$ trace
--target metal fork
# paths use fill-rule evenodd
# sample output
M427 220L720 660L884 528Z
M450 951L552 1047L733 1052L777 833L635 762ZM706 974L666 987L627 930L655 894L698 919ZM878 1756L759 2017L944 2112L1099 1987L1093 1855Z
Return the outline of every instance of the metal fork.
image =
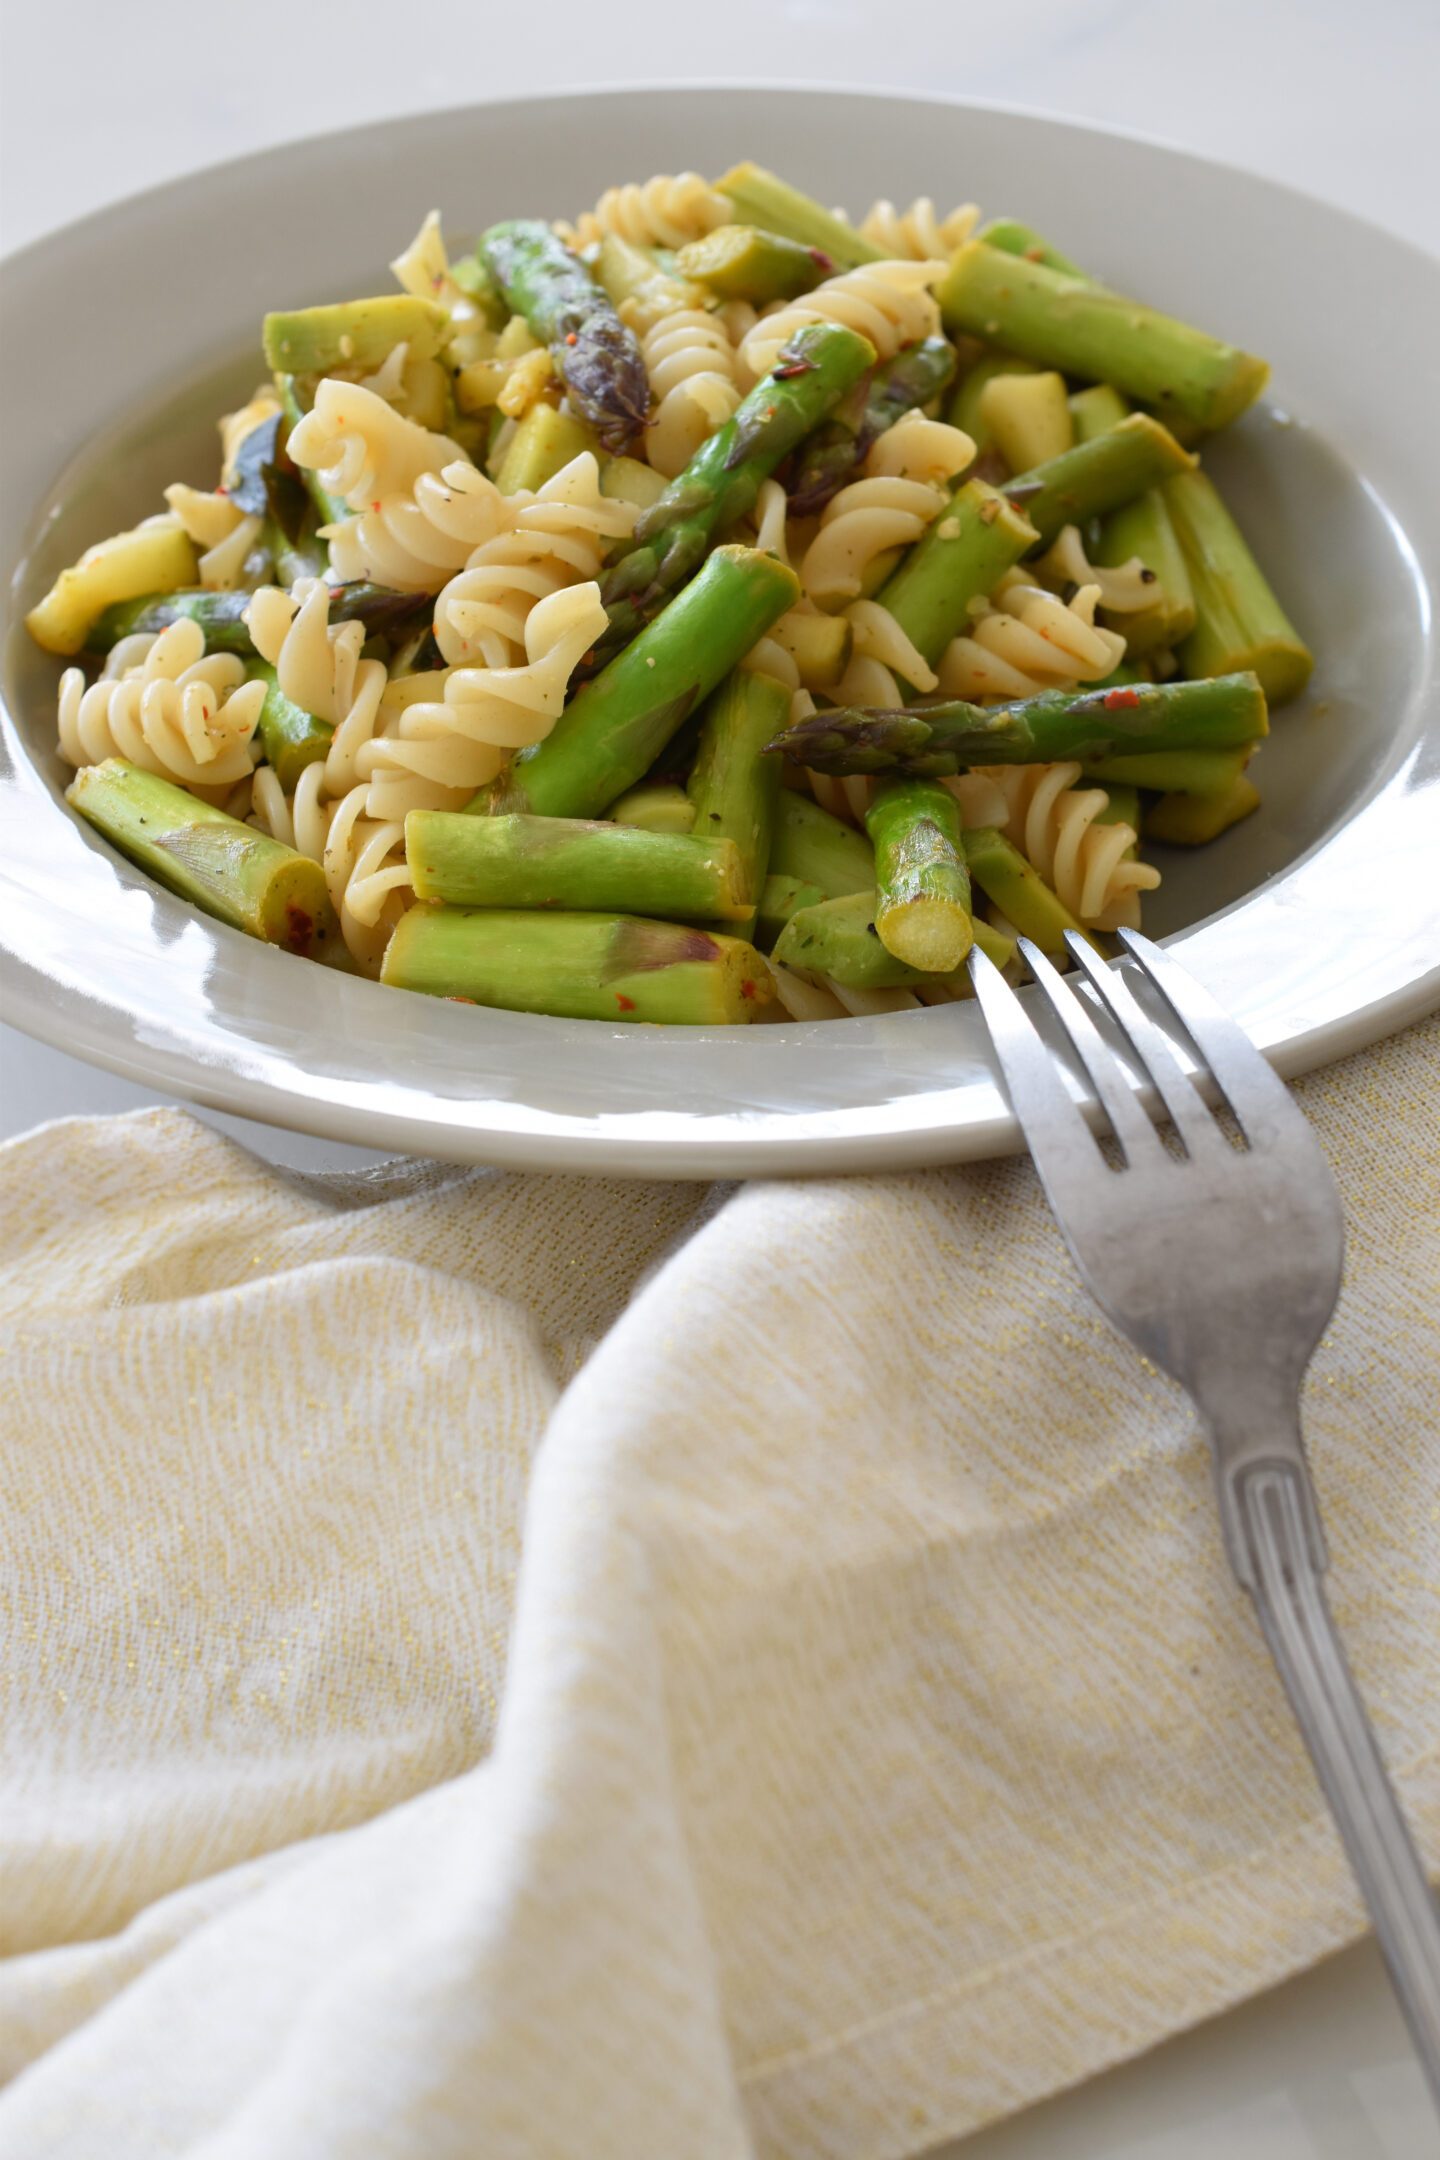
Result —
M1222 1528L1233 1571L1251 1597L1370 1914L1435 2100L1440 2108L1440 1917L1350 1672L1320 1583L1327 1555L1300 1430L1299 1385L1339 1295L1344 1233L1339 1194L1315 1136L1286 1089L1242 1031L1188 973L1147 938L1121 931L1128 953L1183 1026L1249 1145L1241 1153L1216 1123L1160 1027L1139 1004L1122 969L1111 968L1085 939L1068 934L1069 950L1151 1081L1185 1154L1168 1150L1082 1000L1027 938L1020 948L1088 1074L1125 1163L1113 1170L1067 1089L1054 1058L997 968L975 947L969 966L1012 1103L1061 1231L1086 1284L1118 1328L1191 1394L1210 1437Z

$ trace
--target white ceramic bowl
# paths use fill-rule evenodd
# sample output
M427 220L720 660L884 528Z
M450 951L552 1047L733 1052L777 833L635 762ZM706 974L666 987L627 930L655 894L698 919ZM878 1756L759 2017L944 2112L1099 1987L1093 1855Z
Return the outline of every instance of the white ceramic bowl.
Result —
M816 1025L662 1031L486 1011L405 995L277 953L199 915L113 855L65 809L53 728L57 667L26 638L19 616L83 545L154 510L166 480L214 484L214 417L259 377L258 326L263 311L387 287L385 262L435 204L456 232L506 216L573 214L613 181L693 167L712 174L749 155L859 216L874 195L966 200L1030 221L1105 280L1271 359L1271 397L1206 455L1319 663L1310 695L1281 712L1256 767L1264 808L1209 849L1168 853L1145 917L1289 1074L1344 1054L1440 1002L1440 717L1431 599L1440 587L1440 498L1424 462L1440 400L1440 267L1396 239L1286 189L1139 140L1024 115L888 95L711 88L536 99L396 122L268 151L136 198L48 238L8 262L2 353L8 411L0 505L10 601L0 753L0 939L7 1020L58 1047L160 1089L248 1116L365 1145L472 1160L696 1177L874 1169L1003 1152L1018 1144L973 1006Z

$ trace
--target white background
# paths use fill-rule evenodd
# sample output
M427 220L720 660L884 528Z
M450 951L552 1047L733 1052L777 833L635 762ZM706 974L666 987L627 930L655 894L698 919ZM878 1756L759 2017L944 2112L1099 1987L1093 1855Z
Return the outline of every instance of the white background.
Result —
M808 82L920 90L1020 106L1142 133L1263 174L1328 199L1440 253L1440 5L1434 0L934 0L735 0L702 8L676 0L424 0L421 6L353 0L326 6L259 0L224 8L212 0L0 1L0 247L11 251L104 204L196 168L300 136L407 113L563 87L699 80ZM1212 2160L1417 2160L1427 2143L1399 2028L1372 1949L1362 1946L1286 1989L965 2147L966 2160ZM0 1028L0 1136L57 1114L127 1108L156 1098ZM272 1158L320 1166L358 1152L216 1118ZM52 334L90 339L103 366L103 333L77 294L74 315ZM1117 222L1147 215L1139 202L1114 206ZM140 278L178 274L160 263L135 265ZM1355 335L1336 292L1337 334ZM984 200L982 175L965 184Z

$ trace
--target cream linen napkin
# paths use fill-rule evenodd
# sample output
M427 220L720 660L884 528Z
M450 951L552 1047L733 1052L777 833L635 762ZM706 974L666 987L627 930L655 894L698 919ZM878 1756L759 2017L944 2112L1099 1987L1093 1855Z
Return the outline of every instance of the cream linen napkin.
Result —
M1026 1163L730 1191L408 1167L347 1184L280 1176L184 1115L162 1112L48 1126L5 1150L5 1703L0 2148L8 2160L331 2160L571 2155L591 2160L871 2160L910 2153L1035 2099L1295 1971L1358 1932L1362 1914L1253 1620L1220 1552L1204 1448L1185 1400L1119 1340L1079 1288ZM1440 1859L1440 1138L1436 1020L1300 1086L1346 1192L1351 1244L1345 1299L1312 1371L1305 1413L1334 1559L1331 1593L1387 1756L1432 1862Z

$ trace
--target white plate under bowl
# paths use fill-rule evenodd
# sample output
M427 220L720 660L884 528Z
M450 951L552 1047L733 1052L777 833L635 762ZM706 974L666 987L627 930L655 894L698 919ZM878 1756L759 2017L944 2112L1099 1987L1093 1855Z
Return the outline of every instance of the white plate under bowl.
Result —
M992 108L828 91L702 88L542 98L404 120L267 151L140 196L48 238L8 262L3 352L7 421L0 508L10 603L0 755L0 945L7 1020L41 1039L128 1077L223 1110L372 1147L516 1165L696 1177L877 1169L1004 1152L1018 1145L973 1006L812 1025L669 1031L487 1011L399 993L276 952L206 919L118 859L64 807L54 737L55 665L30 644L19 616L87 543L154 510L166 480L214 484L214 418L260 375L257 335L262 312L388 287L385 263L434 204L456 232L512 215L571 215L613 181L752 157L859 216L873 196L967 199L1034 224L1105 280L1272 360L1271 397L1206 455L1317 660L1311 693L1281 712L1257 764L1264 808L1209 849L1163 856L1165 882L1145 916L1288 1074L1340 1056L1440 1003L1440 709L1431 598L1440 587L1440 491L1427 461L1440 394L1440 265L1347 215L1263 181L1134 139Z

